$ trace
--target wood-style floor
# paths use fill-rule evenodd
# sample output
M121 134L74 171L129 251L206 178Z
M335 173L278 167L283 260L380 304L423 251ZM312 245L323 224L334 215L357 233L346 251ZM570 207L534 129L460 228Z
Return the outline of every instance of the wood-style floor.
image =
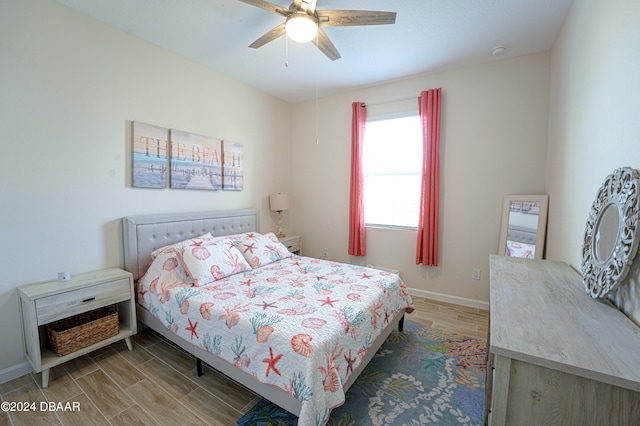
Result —
M489 319L489 311L478 309L412 296L415 311L405 317L409 321L442 330L457 333L484 340L486 340L488 335Z
M30 374L0 385L0 395L3 402L25 403L32 408L35 404L36 411L0 412L0 425L80 425L212 425L231 426L261 398L204 365L204 376L197 377L195 359L148 329L131 338L135 349L129 352L122 341L53 368L50 373L49 385L45 390L40 386L41 374ZM416 310L405 318L409 321L482 339L487 337L489 315L486 311L413 297ZM48 410L52 402L54 409L64 408L68 401L68 408L79 407L76 411Z

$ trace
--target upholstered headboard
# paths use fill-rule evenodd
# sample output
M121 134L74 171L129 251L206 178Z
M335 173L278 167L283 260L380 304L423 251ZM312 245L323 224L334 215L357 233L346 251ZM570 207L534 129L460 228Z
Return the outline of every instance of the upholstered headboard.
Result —
M509 226L507 236L507 241L512 241L529 244L536 245L536 229L527 228L516 226Z
M145 273L151 259L151 252L155 249L209 232L214 236L221 236L253 231L259 231L259 210L255 209L179 213L157 214L123 217L124 257L125 269L133 274L134 279L138 279Z

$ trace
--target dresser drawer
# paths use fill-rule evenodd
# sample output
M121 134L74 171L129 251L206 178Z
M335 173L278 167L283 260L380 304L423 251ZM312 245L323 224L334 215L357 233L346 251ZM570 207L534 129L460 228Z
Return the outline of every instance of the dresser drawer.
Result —
M38 325L42 325L77 314L108 305L117 303L131 298L131 290L129 278L77 289L60 293L35 300L36 313Z

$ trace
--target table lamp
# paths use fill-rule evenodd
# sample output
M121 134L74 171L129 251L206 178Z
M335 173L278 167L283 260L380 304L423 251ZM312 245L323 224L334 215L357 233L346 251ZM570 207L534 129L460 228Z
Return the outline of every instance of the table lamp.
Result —
M283 220L282 219L282 212L289 209L289 199L287 194L278 193L270 195L270 210L278 213L278 223L277 221L279 227L276 235L278 238L282 238L287 237L282 227Z

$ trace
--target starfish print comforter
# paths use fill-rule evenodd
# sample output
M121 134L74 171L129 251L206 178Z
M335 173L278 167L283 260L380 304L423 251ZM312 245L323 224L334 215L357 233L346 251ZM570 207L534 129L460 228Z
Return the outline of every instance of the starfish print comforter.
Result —
M261 382L280 387L301 402L299 425L322 425L327 422L332 408L345 402L345 391L342 385L358 366L367 350L389 322L400 312L413 310L411 299L404 283L398 275L370 268L292 255L276 245L279 255L273 256L273 248L263 248L266 254L270 253L269 262L244 262L236 257L245 249L236 241L235 246L240 249L224 256L228 275L221 274L217 280L204 284L191 274L193 267L184 256L191 248L182 251L183 257L167 252L157 257L137 287L138 302L163 322L166 327L186 340L225 360ZM214 264L208 270L217 271Z

